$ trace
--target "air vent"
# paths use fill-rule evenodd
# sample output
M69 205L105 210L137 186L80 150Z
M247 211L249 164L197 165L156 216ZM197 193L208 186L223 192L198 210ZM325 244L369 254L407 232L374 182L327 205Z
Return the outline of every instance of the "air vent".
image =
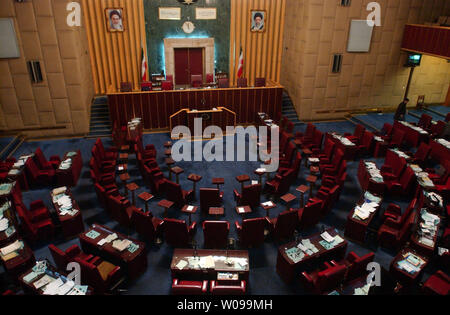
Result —
M41 71L40 62L38 61L28 61L27 63L30 76L32 83L39 83L43 81L42 73Z
M341 54L335 54L333 58L333 65L332 72L335 73L340 73L341 71L343 55Z
M351 0L341 0L341 6L343 6L347 7L351 5Z

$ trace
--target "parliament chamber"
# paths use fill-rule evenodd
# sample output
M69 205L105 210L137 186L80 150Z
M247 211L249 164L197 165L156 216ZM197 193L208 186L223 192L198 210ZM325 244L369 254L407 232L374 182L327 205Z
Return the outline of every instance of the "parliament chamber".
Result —
M194 296L204 301L217 296L261 296L340 295L450 295L450 2L442 0L379 2L379 10L364 1L250 0L54 0L26 1L4 0L0 8L1 47L0 52L0 289L1 295L115 295ZM371 21L379 13L382 22Z

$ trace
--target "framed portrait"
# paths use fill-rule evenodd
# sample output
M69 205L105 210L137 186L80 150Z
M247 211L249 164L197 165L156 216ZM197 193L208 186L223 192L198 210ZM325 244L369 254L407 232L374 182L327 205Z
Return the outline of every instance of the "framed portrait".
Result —
M124 21L125 21L124 16L124 12L123 8L108 8L104 10L106 11L105 12L107 24L107 30L110 32L124 32L125 28Z
M162 20L181 20L181 8L177 7L160 7L159 10L159 19Z
M251 10L251 32L265 32L266 28L267 18L267 12L264 10Z

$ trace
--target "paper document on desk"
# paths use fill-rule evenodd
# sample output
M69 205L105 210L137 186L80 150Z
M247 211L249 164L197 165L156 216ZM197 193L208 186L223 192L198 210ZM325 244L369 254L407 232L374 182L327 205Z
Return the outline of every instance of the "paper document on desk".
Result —
M328 234L330 233L327 232L325 232L321 234L321 237L326 241L329 243L332 243L333 242L335 238Z
M0 249L0 253L4 256L5 256L22 248L23 247L23 243L19 240L16 240L15 242L7 246Z
M176 266L179 270L181 270L188 265L188 264L189 263L184 260L180 260Z
M215 267L215 262L213 257L212 256L208 256L206 257L202 257L201 262L202 267L206 269L214 269Z
M60 287L64 284L61 278L59 278L49 283L45 288L43 295L57 295L59 287Z
M245 208L241 207L240 208L239 206L238 211L240 214L245 213Z
M58 288L57 295L65 295L69 293L75 285L76 284L72 281L67 281L67 282Z
M121 252L129 247L132 243L130 240L123 239L125 240L115 240L112 245L112 247Z
M33 284L36 289L39 289L44 286L51 282L55 279L47 275L44 275L42 278L35 282Z

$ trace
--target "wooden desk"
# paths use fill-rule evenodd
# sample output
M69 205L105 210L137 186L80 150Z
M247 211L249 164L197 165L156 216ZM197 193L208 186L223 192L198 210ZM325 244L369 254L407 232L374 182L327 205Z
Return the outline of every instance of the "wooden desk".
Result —
M52 202L57 214L62 227L64 237L69 238L75 236L84 231L84 225L82 217L81 210L69 189L65 194L69 196L72 202L72 208L79 211L73 216L68 214L64 215L61 215L60 207L58 203L53 202L53 196L51 192L50 195Z
M45 286L38 289L33 284L43 278L46 273L41 274L34 279L29 283L23 280L28 274L32 272L33 266L25 272L19 277L19 282L25 293L25 294L38 295L43 295ZM59 271L56 267L52 265L47 261L47 269L50 273L51 278L58 279L57 275L53 276L57 272L60 276L67 277L68 273L65 271ZM93 295L94 290L89 285L87 290L86 295Z
M76 187L82 170L83 164L81 151L79 150L77 151L72 151L77 154L74 155L69 152L66 152L61 161L63 161L67 159L71 159L72 163L68 169L62 169L58 168L55 172L56 180L58 186Z
M311 242L319 251L312 255L306 256L299 262L295 263L290 259L286 253L286 249L296 247L299 243L295 241L279 247L277 259L276 270L279 275L286 283L290 283L295 280L296 275L298 275L309 267L317 267L319 264L328 260L339 259L343 259L345 255L348 243L346 240L333 248L328 250L323 247L319 242L322 240L321 233L318 233L308 237ZM326 231L333 237L339 235L334 228L331 228Z
M34 266L35 262L35 258L34 254L32 250L26 243L19 239L19 240L23 242L23 248L17 251L16 250L17 256L14 257L5 261L3 257L0 256L0 260L3 266L8 273L12 279L17 280L20 274L21 274L26 270ZM11 244L7 244L7 246Z
M225 259L215 259L215 266L211 269L201 269L198 267L188 265L181 270L176 265L182 260L188 262L188 258L194 258L194 249L175 249L170 267L173 277L182 277L184 280L187 277L195 277L207 280L217 280L218 273L239 273L239 279L248 281L249 273L249 255L247 250L205 250L201 249L197 250L197 257L205 257L209 256L218 257L222 257ZM241 258L246 260L247 264L246 268L240 268L239 265L228 265L224 262L226 257L231 258Z
M385 191L386 186L384 180L380 182L373 180L369 172L366 164L364 164L368 161L360 160L357 176L361 187L363 191L368 191L375 194L379 195L383 195Z
M141 117L142 121L143 129L147 130L164 129L170 128L169 117L183 109L209 110L213 108L224 107L236 113L236 124L256 123L257 112L265 112L276 121L280 119L281 113L283 86L274 83L272 86L260 87L216 89L198 89L142 92L114 93L108 94L109 111L111 116L112 124L125 125L129 121L135 117ZM186 125L187 116L180 116L173 120L173 126L182 125Z
M97 224L93 224L89 230L79 236L81 246L84 252L99 256L123 268L130 278L135 279L147 269L147 260L145 243L136 240L128 237L118 232L116 232L104 226ZM127 249L121 252L112 247L112 242L101 246L96 243L114 233L116 233L120 240L127 239L140 246L133 254ZM85 235L93 230L101 234L94 239L92 239Z
M377 215L381 207L382 201L378 206L376 211L370 214L368 218L364 220L360 220L359 217L355 218L353 216L355 212L355 208L348 214L346 224L345 231L344 235L350 239L356 241L363 244L366 240L367 232L368 228L372 221ZM357 206L364 204L365 200L364 196L358 201Z

